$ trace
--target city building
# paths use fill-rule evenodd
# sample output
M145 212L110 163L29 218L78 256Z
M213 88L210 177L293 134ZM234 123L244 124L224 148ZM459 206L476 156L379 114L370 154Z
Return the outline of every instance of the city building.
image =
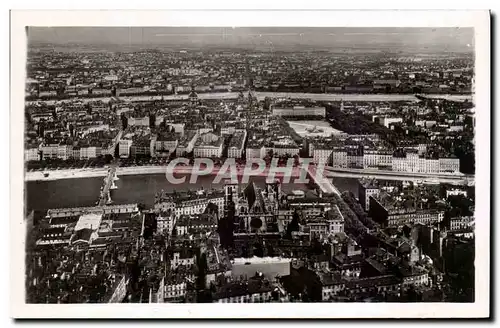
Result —
M272 115L276 116L285 117L326 117L326 111L325 107L307 107L303 106L283 107L279 107L277 105L272 107Z
M180 248L172 250L172 258L171 260L170 267L172 270L176 269L180 266L186 266L188 267L194 265L196 260L195 254L193 249L191 248L185 249L187 248Z
M385 226L402 226L406 224L418 224L429 225L443 221L445 212L434 209L424 209L418 208L416 202L402 199L401 196L392 196L384 192L380 192L377 196L373 195L369 198L369 216L371 216L375 222L377 222Z
M230 140L227 151L228 151L228 157L231 158L242 158L244 149L245 141L246 143L247 134L246 130L242 130L244 131L235 131Z
M163 233L169 236L171 235L173 230L176 223L176 219L175 215L173 211L163 211L159 213L156 219L157 225L157 232L159 233Z
M391 117L386 116L382 117L379 117L378 119L381 125L385 126L385 127L389 128L391 124L397 123L401 123L403 122L403 118L399 117Z
M380 193L380 189L376 181L374 180L360 180L358 184L358 198L361 205L363 206L364 210L368 212L370 203L370 197L377 197Z
M256 277L245 280L235 281L230 280L220 285L215 285L215 291L212 296L213 301L219 303L266 303L274 301L273 300L272 292L277 288L270 282L264 278L260 277Z
M178 138L179 140L179 135L175 133L158 133L152 141L155 149L151 152L154 157L168 157L175 153L176 148L179 143Z
M38 145L36 145L30 144L32 145L25 146L24 155L25 161L39 161L40 159L40 150Z
M118 142L119 151L119 157L122 158L126 158L130 157L131 151L130 151L133 141L130 139L123 139Z
M179 157L185 156L192 152L199 136L198 132L188 131L179 141L177 147L175 151L176 156Z

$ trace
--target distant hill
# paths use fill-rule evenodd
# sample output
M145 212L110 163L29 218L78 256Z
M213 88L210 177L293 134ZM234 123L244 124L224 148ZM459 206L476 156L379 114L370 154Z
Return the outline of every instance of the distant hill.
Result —
M394 53L407 53L474 52L473 28L341 28L337 27L327 28L262 27L256 28L241 27L237 28L211 27L207 28L197 27L130 27L29 27L28 38L30 45L35 47L52 45L81 50L106 51L121 51L141 49L159 49L163 51L183 49L237 49L241 50L245 49L264 52L269 51L296 51L373 52L384 51Z

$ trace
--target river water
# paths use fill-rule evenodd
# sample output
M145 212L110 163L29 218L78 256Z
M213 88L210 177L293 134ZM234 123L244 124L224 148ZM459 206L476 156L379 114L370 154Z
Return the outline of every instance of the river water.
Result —
M276 98L309 99L317 101L356 101L379 102L404 101L417 101L418 99L412 94L325 94L288 92L255 92L255 96L262 101L265 97ZM121 100L128 101L140 101L159 100L163 98L165 100L184 100L188 98L187 94L181 95L149 96L133 96L129 97L125 96L120 97ZM210 99L214 100L232 99L237 98L239 93L235 92L223 92L219 93L201 93L197 95L201 99ZM471 95L453 94L423 94L423 96L430 98L441 98L454 101L463 101L466 99L472 102L473 98ZM100 100L107 103L111 98L109 97L102 97L100 98L85 98L79 99L84 103ZM43 102L49 105L56 103L58 101L51 100L47 101L27 101L31 103ZM74 99L70 100L69 99L62 102L75 101Z
M31 181L26 183L26 204L28 210L45 210L51 208L58 208L96 205L103 180L102 176L94 178L66 179L47 181ZM118 189L113 190L111 195L115 204L136 203L142 203L149 207L153 205L155 193L161 190L169 192L174 190L178 191L187 190L219 188L223 188L223 184L213 185L214 176L199 176L196 185L190 184L173 185L168 183L164 174L148 174L146 175L125 175L120 177L116 184ZM340 191L348 190L354 192L357 196L357 179L351 178L334 178L333 182ZM307 191L308 185L288 183L282 185L282 190L288 192L298 189ZM253 177L253 181L260 186L264 186L266 177Z

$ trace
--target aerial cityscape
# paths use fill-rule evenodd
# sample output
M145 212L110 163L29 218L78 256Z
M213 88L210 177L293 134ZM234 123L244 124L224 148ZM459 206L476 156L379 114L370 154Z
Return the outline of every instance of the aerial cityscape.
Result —
M25 262L25 303L256 303L319 302L475 302L475 113L474 28L417 28L127 27L29 27L25 96L25 220L27 224Z

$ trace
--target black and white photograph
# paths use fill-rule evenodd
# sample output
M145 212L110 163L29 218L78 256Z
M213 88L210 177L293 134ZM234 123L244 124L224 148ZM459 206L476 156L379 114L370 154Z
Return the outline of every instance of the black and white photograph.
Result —
M358 13L350 11L351 23L310 24L288 19L283 25L248 23L252 14L240 12L238 17L250 17L236 25L211 17L211 24L204 25L188 12L175 13L185 18L182 25L143 16L129 25L101 26L105 13L93 20L84 15L73 25L43 18L42 24L25 18L17 27L19 57L15 98L18 129L10 144L17 147L18 182L15 187L18 203L15 279L20 281L16 299L29 309L17 315L42 316L50 308L53 316L88 316L119 304L129 310L145 303L164 317L178 317L190 309L203 309L198 316L219 316L228 303L239 303L238 311L276 306L276 313L252 313L249 317L293 317L295 309L318 309L302 316L352 317L365 306L371 308L360 317L467 317L468 308L474 317L489 315L489 135L489 60L477 60L489 54L489 12L459 12L470 20L458 26L452 13L429 13L429 24L401 25L405 12L386 12L371 26ZM85 303L87 313L57 314L59 308L69 310ZM381 17L400 16L393 27ZM326 13L320 17L343 17L346 13ZM423 24L427 13L419 12Z

